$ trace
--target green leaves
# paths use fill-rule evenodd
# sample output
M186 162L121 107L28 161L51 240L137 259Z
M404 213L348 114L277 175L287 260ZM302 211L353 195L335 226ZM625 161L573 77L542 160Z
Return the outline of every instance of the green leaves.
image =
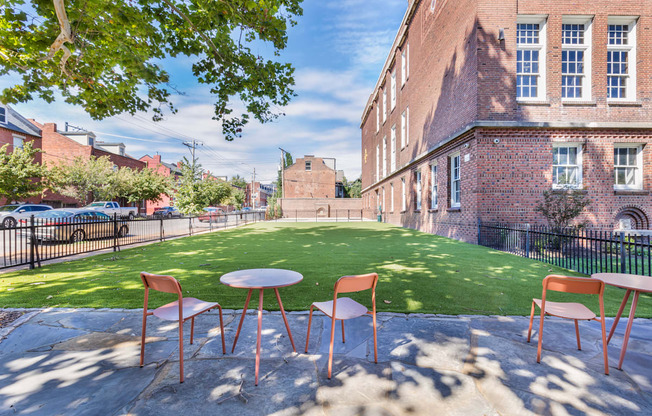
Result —
M287 27L294 24L293 18L302 14L301 0L100 0L62 0L72 29L73 44L65 43L73 54L65 64L65 73L59 67L64 51L58 51L52 59L43 60L60 31L52 0L5 0L7 6L0 11L0 75L11 74L20 82L0 92L0 101L10 103L25 102L37 97L52 103L55 90L69 103L82 106L95 120L126 112L131 114L151 110L155 121L176 110L170 98L175 89L170 86L170 76L162 66L163 59L184 56L194 59L192 71L200 83L207 84L216 101L214 119L222 123L224 137L230 141L239 136L250 115L264 123L280 116L273 109L287 104L293 96L293 69L290 65L265 59L252 53L249 46L262 42L271 44L272 54L277 56L287 43ZM232 115L231 98L241 99L247 109L245 113Z
M202 180L201 166L195 163L189 163L185 157L182 166L182 175L180 184L175 194L175 205L179 211L185 214L200 214L204 212L202 209L208 206L224 204L232 198L233 193L233 189L229 183L222 182L210 177Z
M39 150L33 149L31 142L25 142L22 148L13 149L13 152L8 152L9 143L0 148L0 197L6 198L7 202L20 201L31 196L37 195L43 191L45 184L41 179L46 173L45 169L38 163L34 160Z

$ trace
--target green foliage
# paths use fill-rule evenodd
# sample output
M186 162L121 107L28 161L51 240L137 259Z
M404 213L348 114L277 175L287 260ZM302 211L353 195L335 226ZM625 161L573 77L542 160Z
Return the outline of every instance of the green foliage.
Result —
M38 163L34 161L34 157L38 150L32 148L32 142L25 142L22 148L17 148L12 152L8 152L9 143L0 148L0 197L6 198L7 202L19 201L32 196L37 195L43 191L45 184L42 179L47 173L45 169Z
M155 202L161 201L161 195L172 195L172 191L175 185L174 180L172 176L164 176L149 168L146 168L133 173L133 177L125 194L121 196L125 197L130 203L137 202L144 200Z
M227 203L230 205L234 206L237 210L241 209L244 203L245 198L245 194L243 190L232 188L232 194L228 200Z
M583 210L591 204L591 202L587 195L583 190L571 188L566 188L558 190L547 190L543 192L543 201L536 207L536 211L540 212L547 220L550 226L557 228L564 228L570 226L571 222L581 214Z
M247 181L243 178L238 175L236 175L231 178L230 183L233 184L233 185L243 189L246 189L247 183Z
M344 188L345 198L361 198L361 179L359 178L349 183L345 176L343 182Z
M8 103L27 102L37 97L51 103L59 93L66 102L81 106L93 119L101 119L126 112L152 111L154 120L161 120L165 108L172 113L176 112L170 95L178 93L162 64L166 58L189 57L192 61L192 72L198 82L208 85L214 98L214 119L221 123L226 140L234 140L252 116L263 124L280 116L275 109L286 105L295 94L292 88L294 70L290 64L267 59L257 53L261 49L268 49L275 57L287 46L287 27L296 24L295 17L302 15L301 0L222 0L218 1L186 0L4 0L0 13L0 76L10 75L15 82L0 93L0 101ZM62 33L53 3L62 4L71 27L70 40L63 44L72 54L67 59L63 49L50 49L53 42ZM247 110L234 116L231 102L242 102Z
M108 156L103 156L99 158L92 156L89 158L78 156L73 159L72 163L54 166L50 171L51 186L54 191L66 196L71 197L78 201L81 205L85 205L94 200L110 200L114 198L118 187L120 186L118 181L114 181L110 178L114 172L114 165L110 160Z
M283 171L279 170L276 183L275 190L274 194L269 198L267 203L268 207L266 212L266 216L270 219L276 219L282 217L282 210L278 201L278 200L282 198L283 193L282 172ZM285 169L293 164L293 159L292 155L288 152L283 152L283 160L282 158L283 165L282 169Z
M200 214L204 212L204 208L208 206L221 204L229 200L232 196L232 189L229 184L212 179L201 180L201 165L195 162L190 164L185 157L182 166L182 174L180 183L175 195L175 205L180 212L187 214Z

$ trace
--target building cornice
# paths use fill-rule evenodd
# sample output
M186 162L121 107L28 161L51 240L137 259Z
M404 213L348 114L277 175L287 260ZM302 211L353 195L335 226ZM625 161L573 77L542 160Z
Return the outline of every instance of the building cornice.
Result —
M494 128L499 129L503 128L562 129L588 129L586 130L599 129L636 130L652 130L652 122L533 122L511 121L499 121L482 120L470 123L445 138L418 155L383 179L374 183L363 189L361 192L366 192L375 187L399 174L412 169L413 165L422 161L430 156L444 146L463 136L467 133L477 128Z

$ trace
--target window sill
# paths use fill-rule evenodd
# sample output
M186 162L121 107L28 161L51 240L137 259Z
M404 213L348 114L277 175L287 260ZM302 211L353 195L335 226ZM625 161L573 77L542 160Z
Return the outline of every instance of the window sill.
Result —
M561 188L557 188L553 187L552 190L553 193L557 193L559 194L564 193L567 191L575 191L579 192L583 194L588 194L588 190L585 189L581 187L573 187Z
M447 209L447 212L461 212L461 207L451 207Z
M433 208L435 209L429 209L428 212L431 213L435 213L439 211L439 209L437 208Z
M521 100L517 99L517 103L518 105L529 106L549 106L551 105L549 101L547 100Z
M617 195L649 195L649 191L645 190L627 189L614 189L614 194Z
M421 213L421 210L415 210L414 213Z
M562 100L561 102L562 106L593 106L593 107L597 106L597 102L594 100L584 100L570 101Z
M642 102L638 101L611 101L607 100L607 105L611 107L642 107Z
M407 210L404 210L400 211L400 214L403 214L407 212Z

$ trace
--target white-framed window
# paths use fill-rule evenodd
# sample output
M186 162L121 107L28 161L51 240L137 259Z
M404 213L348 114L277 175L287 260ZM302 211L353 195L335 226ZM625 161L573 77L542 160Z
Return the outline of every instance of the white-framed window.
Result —
M393 111L396 106L397 97L396 80L396 70L394 69L391 74L391 89L390 93L391 97L390 96L391 106L391 111Z
M380 180L380 147L378 144L376 147L376 181Z
M415 208L416 212L421 210L422 202L422 189L421 172L422 171L418 170L415 173L415 184L416 190L415 188L416 193L415 198Z
M402 188L401 193L401 210L406 212L407 208L407 202L406 187L405 178L401 178L401 184Z
M386 135L383 139L383 143L382 164L382 176L383 178L387 176L387 139Z
M642 173L643 169L642 144L624 143L614 144L614 189L642 189Z
M409 43L406 43L404 47L401 52L401 86L404 86L409 76Z
M406 107L405 112L404 110L405 116L405 146L408 146L409 144L410 133L409 128L409 107Z
M552 184L554 189L567 188L579 188L582 184L582 143L555 143L553 146L553 171Z
M383 89L383 115L382 119L383 123L385 123L387 116L387 90L385 89Z
M573 100L586 101L591 99L591 44L592 40L591 33L591 18L587 17L565 16L562 19L562 100Z
M407 139L407 133L406 129L407 125L406 115L406 111L404 111L401 116L401 149L405 148Z
M380 109L378 103L376 105L376 133L378 133L380 128Z
M0 123L5 124L6 124L7 120L6 115L6 108L2 106L0 106Z
M311 171L311 165L312 167L311 161L306 161L305 164L305 170L307 171Z
M543 16L519 16L517 20L517 69L516 73L517 87L517 100L532 101L540 100L542 101L546 99L546 18Z
M391 167L390 171L393 172L396 170L397 161L396 163L397 156L396 147L396 125L393 125L391 129Z
M385 212L387 208L386 205L386 199L385 188L383 185L382 190L382 203L381 208L382 206L382 212Z
M394 212L394 187L393 183L390 183L390 212Z
M609 16L608 21L607 62L607 82L608 80L607 99L616 101L619 100L636 101L636 26L637 20L630 17L619 17Z
M431 188L430 209L438 209L438 197L437 174L437 165L433 163L430 167L431 173Z
M437 0L431 0L430 7L430 11L433 12L434 12L436 6Z
M13 135L13 148L14 150L18 149L22 149L24 143L25 137L16 135Z
M461 206L461 165L460 167L461 160L459 152L450 156L450 204L451 208L456 208Z

